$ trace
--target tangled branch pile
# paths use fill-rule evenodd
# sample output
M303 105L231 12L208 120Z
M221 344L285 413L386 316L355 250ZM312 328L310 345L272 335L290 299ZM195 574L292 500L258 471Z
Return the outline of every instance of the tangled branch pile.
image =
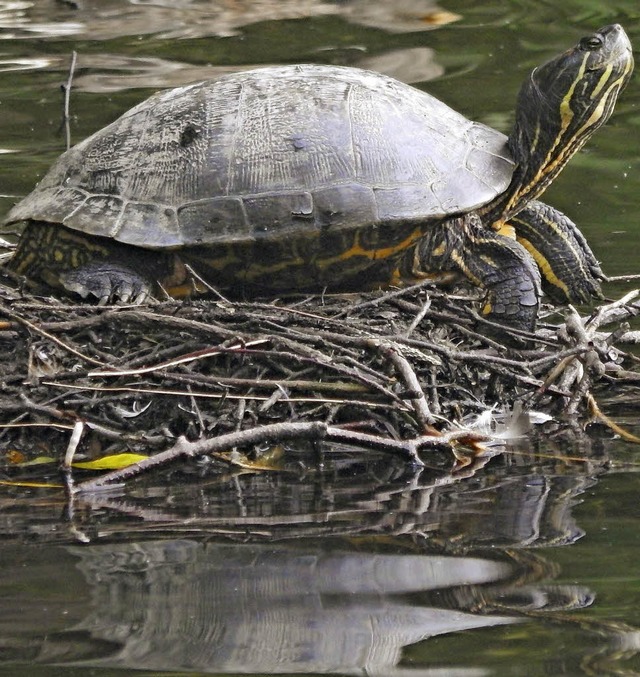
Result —
M616 347L617 342L638 342L638 333L628 331L625 321L639 312L634 293L597 309L588 319L580 318L573 309L544 319L530 349L509 348L481 334L483 321L474 314L468 297L446 294L424 284L410 288L360 296L301 297L262 303L232 303L221 297L187 303L170 301L142 307L96 307L57 300L26 298L7 286L0 289L0 350L2 446L35 455L43 450L62 457L74 430L73 448L91 457L125 451L160 451L147 464L206 453L233 461L232 450L296 439L327 440L407 454L415 463L424 460L424 447L446 447L462 458L463 452L482 453L481 436L464 424L488 409L504 410L519 402L523 409L573 415L585 413L599 383L638 386L637 359Z

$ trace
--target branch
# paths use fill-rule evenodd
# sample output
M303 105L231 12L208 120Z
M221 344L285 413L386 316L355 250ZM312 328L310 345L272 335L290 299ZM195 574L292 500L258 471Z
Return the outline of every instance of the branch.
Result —
M80 483L75 489L75 493L86 493L114 486L118 483L145 472L183 458L192 458L208 454L216 454L236 447L281 442L287 440L331 441L393 453L399 453L409 457L417 465L424 465L418 454L424 448L445 448L450 449L459 442L472 445L487 440L485 436L477 435L466 430L459 430L439 436L427 435L404 441L343 429L320 422L281 422L238 431L191 442L181 436L172 447L125 468L108 473L97 479Z

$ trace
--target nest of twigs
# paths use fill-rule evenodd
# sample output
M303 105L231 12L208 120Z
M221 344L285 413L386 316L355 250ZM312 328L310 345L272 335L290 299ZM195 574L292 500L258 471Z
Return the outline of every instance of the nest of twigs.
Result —
M411 463L423 463L433 449L446 450L460 465L485 452L496 439L492 430L475 424L488 410L498 417L509 411L541 411L557 416L600 415L596 402L600 385L638 386L637 359L619 346L640 340L625 323L639 312L635 291L618 301L606 303L584 318L572 308L545 312L528 349L514 349L487 337L469 293L454 294L426 285L364 295L300 296L260 302L232 302L219 296L185 302L169 301L134 307L99 307L58 299L26 296L6 280L0 291L0 349L2 448L23 458L45 453L70 462L72 456L88 458L131 452L150 454L148 459L75 487L87 491L172 460L206 454L223 462L271 467L273 450L291 444L332 442L404 455Z

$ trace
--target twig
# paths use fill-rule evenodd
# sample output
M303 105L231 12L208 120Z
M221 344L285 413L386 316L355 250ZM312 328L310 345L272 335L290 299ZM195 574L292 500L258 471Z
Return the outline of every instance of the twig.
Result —
M598 419L608 427L615 433L625 440L636 444L640 444L640 437L637 436L627 431L613 421L606 415L602 412L596 400L592 394L587 394L587 400L593 416Z
M414 285L391 290L384 293L371 299L355 305L350 306L339 312L332 315L332 319L337 319L361 310L382 305L395 298L411 294L426 287L434 287L434 280L428 279Z
M85 425L83 421L77 421L74 425L72 433L69 440L63 463L63 468L67 470L71 468L74 456L83 434Z
M404 333L404 335L408 337L413 333L416 328L424 318L430 309L431 305L431 300L429 297L422 305L421 309L416 315Z
M189 264L185 264L185 267L192 279L198 282L208 291L222 302L230 306L232 305L231 301L224 296L217 288L213 286L198 274L196 270L191 266Z
M97 360L81 352L67 343L50 334L26 319L1 306L0 307L0 313L5 315L17 323L36 333L83 360L90 363L103 368L108 369L109 365L99 360Z
M83 421L86 431L129 447L165 449L146 469L195 453L192 443L175 443L175 431L185 429L181 406L195 417L200 408L199 432L206 436L215 424L215 441L201 440L198 444L213 445L211 455L238 446L297 439L326 440L356 447L400 454L418 465L422 447L437 445L467 459L456 447L470 441L472 452L477 439L462 431L457 438L424 434L437 418L449 430L469 413L477 413L494 403L524 402L543 411L569 407L584 415L591 389L602 376L600 359L614 363L626 376L626 386L633 389L636 363L616 346L627 329L619 324L638 313L629 296L603 306L588 321L573 313L565 322L574 330L559 342L560 326L549 320L541 332L544 349L515 352L493 345L471 329L471 317L458 302L435 291L428 294L402 289L354 307L353 296L299 299L275 303L167 302L148 307L95 309L87 305L56 303L18 303L10 293L0 305L0 315L61 346L52 375L24 382L30 344L21 330L4 357L0 410L7 419L19 415L70 425ZM78 364L86 345L99 345L106 356L101 364L92 351L89 365ZM560 361L563 365L552 376L562 382L542 388L544 374ZM612 332L596 332L597 326L613 317L616 323ZM142 470L127 470L128 475L96 480L110 486L119 477L131 477ZM3 428L2 436L18 438L18 432ZM244 430L233 431L240 418ZM242 416L237 416L239 400L243 404Z
M42 381L43 385L69 390L90 391L101 393L129 393L139 395L143 394L154 396L162 395L182 397L191 397L204 399L236 401L242 399L250 399L259 402L264 402L268 400L267 396L248 394L231 394L225 391L221 393L202 392L155 387L133 386L97 386L60 383L53 381ZM327 404L331 405L348 403L355 406L361 406L373 409L381 407L388 408L390 404L360 399L324 398L308 396L310 397L290 397L283 400L288 403L300 403Z
M216 437L190 442L181 436L171 448L125 468L108 473L97 479L84 482L76 486L76 492L91 492L128 479L139 474L175 461L181 458L192 458L203 455L217 453L237 447L294 440L333 441L409 456L416 465L425 465L418 455L420 450L426 447L450 448L457 440L472 441L481 441L487 439L482 435L474 435L468 431L456 431L440 436L421 436L414 439L401 441L369 434L346 430L319 422L281 422L228 433Z
M435 423L435 419L431 413L424 392L416 374L410 363L399 351L397 346L372 340L371 343L390 360L401 377L407 389L405 396L411 401L417 418L423 429L431 429L431 426Z
M61 86L64 92L64 98L63 121L65 131L66 147L67 151L71 146L70 115L70 97L72 85L77 59L77 52L73 50L72 54L67 83Z
M89 377L110 377L133 376L151 373L195 361L236 351L243 351L248 347L253 347L267 343L268 339L257 339L246 343L240 341L237 344L223 347L216 347L195 352L190 354L177 357L155 365L124 370L110 369L103 371L94 371L89 373Z
M628 274L630 275L608 276L606 279L607 282L626 282L631 281L640 280L640 274Z

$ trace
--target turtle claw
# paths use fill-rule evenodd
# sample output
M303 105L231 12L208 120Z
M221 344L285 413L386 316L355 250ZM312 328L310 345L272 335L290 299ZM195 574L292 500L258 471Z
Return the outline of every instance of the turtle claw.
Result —
M96 261L79 268L68 271L60 275L60 282L64 288L86 300L92 298L96 300L99 307L112 303L138 305L142 303L151 295L152 283L135 271L127 267L102 261Z
M114 295L121 304L134 304L134 300L137 296L136 284L135 286L130 279L122 279L116 289L112 294L112 298Z

